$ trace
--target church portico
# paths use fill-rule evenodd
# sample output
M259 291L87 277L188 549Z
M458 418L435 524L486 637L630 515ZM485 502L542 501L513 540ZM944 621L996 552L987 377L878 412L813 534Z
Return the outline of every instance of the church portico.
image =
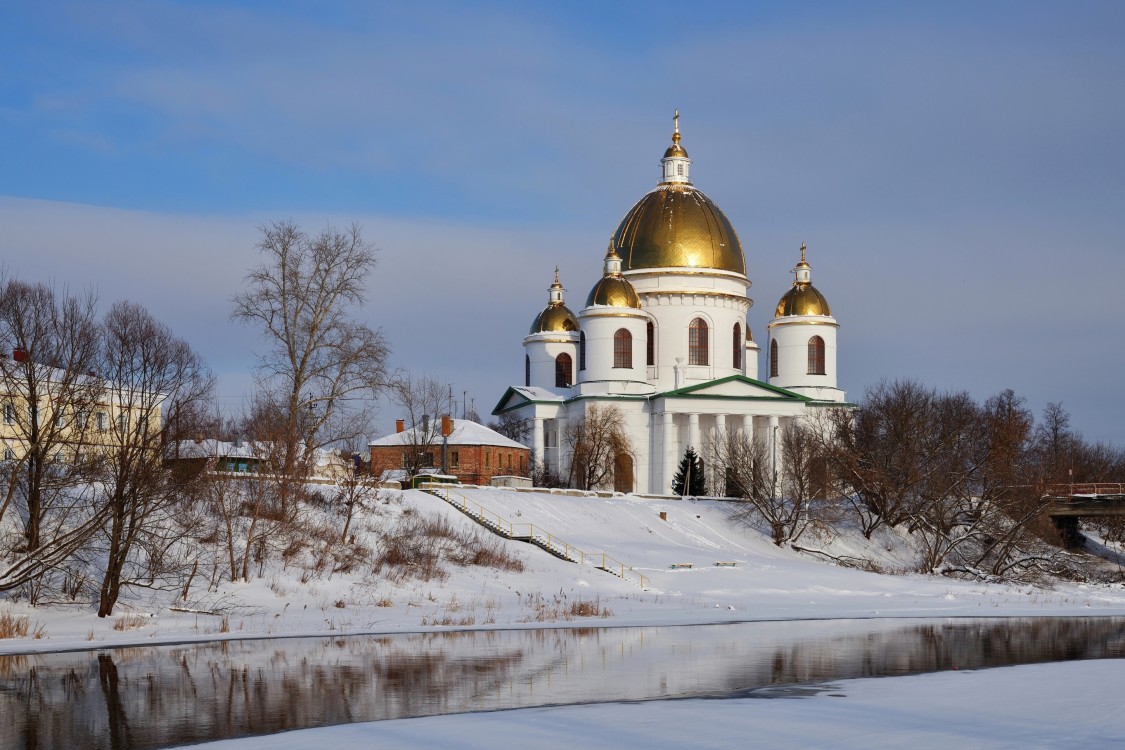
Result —
M691 183L691 161L681 143L677 113L672 140L661 161L661 182L632 207L615 231L602 260L602 274L576 315L565 305L558 269L548 292L548 305L536 318L525 340L525 385L510 387L492 413L511 413L530 421L529 440L542 467L564 480L568 475L575 440L581 440L581 430L567 430L610 408L627 438L627 449L614 457L614 488L665 494L688 447L704 458L711 489L722 492L725 472L716 462L716 448L732 440L756 446L752 455L777 469L781 431L791 422L807 419L812 407L847 406L836 379L837 325L822 294L813 287L803 245L792 289L784 296L768 326L766 379L759 380L759 350L746 317L752 305L746 259L739 237L721 209Z

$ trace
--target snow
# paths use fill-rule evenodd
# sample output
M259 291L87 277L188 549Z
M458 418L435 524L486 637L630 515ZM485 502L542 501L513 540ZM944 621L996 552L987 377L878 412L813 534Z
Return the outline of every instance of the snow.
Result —
M598 600L613 616L594 620L601 626L697 624L754 620L902 617L1125 615L1125 586L1059 583L1047 589L1025 585L973 583L919 574L886 575L842 567L774 545L762 532L731 519L733 504L717 501L580 496L569 494L466 487L450 489L489 514L520 524L530 524L589 554L586 566L559 560L523 542L498 539L443 500L416 489L389 494L374 512L354 525L359 531L392 525L406 513L446 519L452 526L491 538L526 567L521 573L474 566L448 568L445 581L389 580L386 575L313 573L276 562L249 583L222 583L222 563L212 590L206 590L211 571L201 572L188 602L142 590L129 592L117 615L142 614L142 625L115 631L114 618L98 619L89 605L60 603L32 608L23 603L0 603L0 612L27 616L43 637L0 640L0 654L195 640L331 633L389 633L452 628L432 626L455 606L461 627L503 628L591 624L585 619L536 621L526 599L533 594ZM648 578L647 589L594 567L603 552ZM860 554L857 540L801 538L805 547L830 546L834 554ZM892 535L872 541L893 568L905 558ZM215 615L171 611L172 606L219 613Z
M480 566L447 567L448 578L427 581L370 574L370 564L343 575L275 561L249 583L222 582L222 565L212 587L210 571L201 572L187 603L170 593L128 591L117 617L98 619L88 604L57 603L33 608L22 602L0 602L0 613L29 617L34 636L0 640L0 653L26 653L241 638L351 633L410 633L468 629L701 624L742 621L932 617L1125 615L1125 586L1061 583L1049 587L969 582L911 573L889 575L842 567L773 544L761 531L732 519L733 504L718 501L582 496L560 492L461 487L451 489L489 513L517 524L533 524L596 558L604 552L647 577L647 589L597 569L560 560L529 544L493 537L449 503L419 490L388 493L352 526L362 540L406 518L433 517L493 540L525 566L520 572ZM584 741L604 747L725 747L751 736L760 746L947 747L971 737L970 747L1103 747L1125 741L1125 719L1116 708L1120 663L1085 662L847 682L802 700L690 700L535 709L349 725L217 744L240 748L328 747L351 741L384 747L485 747L500 729L527 747L559 747ZM802 537L801 546L852 556L878 554L883 569L908 570L911 563L902 536L884 531L868 541L859 536ZM592 600L611 614L597 618L537 617L531 599Z
M1122 683L1120 662L1106 660L1023 666L977 671L935 673L906 677L842 681L822 688L802 690L804 697L705 699L601 704L451 715L346 725L201 745L209 750L296 750L350 746L400 749L454 747L469 750L492 750L500 737L518 738L520 748L606 747L680 750L684 748L723 748L749 746L776 748L813 747L840 750L990 748L1115 748L1125 746L1125 719L1119 709L1119 689Z

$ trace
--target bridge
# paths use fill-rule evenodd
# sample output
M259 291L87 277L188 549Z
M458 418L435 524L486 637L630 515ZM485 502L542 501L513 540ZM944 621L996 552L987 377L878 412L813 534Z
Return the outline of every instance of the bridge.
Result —
M1083 546L1084 538L1078 530L1079 518L1092 518L1125 517L1125 483L1097 483L1095 484L1078 484L1056 485L1047 488L1046 499L1052 501L1047 511L1058 532L1065 547L1072 548Z

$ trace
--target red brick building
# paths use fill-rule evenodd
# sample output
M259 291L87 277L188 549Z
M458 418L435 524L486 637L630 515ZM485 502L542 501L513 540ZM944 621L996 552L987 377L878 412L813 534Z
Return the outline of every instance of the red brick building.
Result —
M419 464L413 457L420 456L422 469L456 476L461 483L488 485L494 476L528 476L530 464L529 448L475 422L457 419L452 420L452 431L444 443L441 433L442 420L437 419L428 436L420 429L405 429L401 420L396 424L397 432L369 443L372 475L383 479L405 479L404 469ZM445 454L445 466L443 466L443 447Z

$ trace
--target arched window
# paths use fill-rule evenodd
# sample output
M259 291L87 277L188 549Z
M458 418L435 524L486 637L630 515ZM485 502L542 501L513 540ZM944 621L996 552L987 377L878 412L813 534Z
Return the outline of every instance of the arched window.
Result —
M525 355L525 386L530 387L531 373L531 366L530 359L529 355Z
M701 318L695 318L689 326L689 365L709 365L708 350L708 324Z
M567 387L571 386L573 379L572 371L573 363L571 356L566 353L560 353L555 360L555 365L556 387Z
M655 329L652 321L648 321L646 327L646 362L647 366L655 366Z
M614 368L632 368L632 338L630 332L626 329L622 328L617 330L614 335Z
M813 336L808 343L808 374L825 375L825 344L822 338L818 336Z
M778 377L778 349L776 339L770 341L770 351L769 355L770 365L770 377Z
M586 341L584 332L580 332L579 349L579 370L583 372L586 368Z
M733 329L732 346L732 362L735 369L741 370L742 366L742 356L743 350L742 331L739 323L735 323Z

